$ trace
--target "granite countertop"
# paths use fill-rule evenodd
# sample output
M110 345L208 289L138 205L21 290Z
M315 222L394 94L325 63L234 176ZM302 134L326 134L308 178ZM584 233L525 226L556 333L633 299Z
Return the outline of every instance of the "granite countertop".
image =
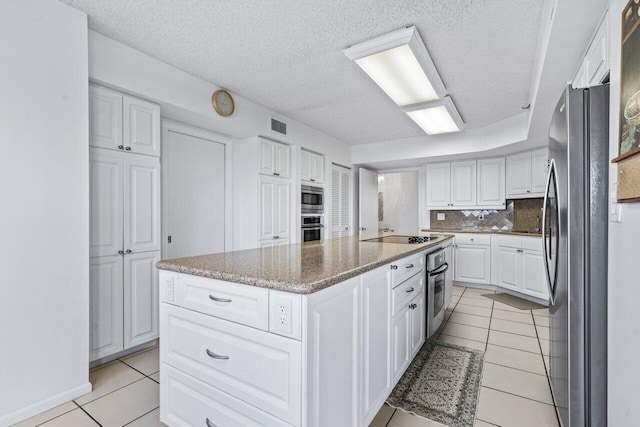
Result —
M398 244L360 241L365 239L393 235L414 235L429 236L429 233L397 233L378 233L367 235L336 238L319 242L313 242L190 257L159 261L156 265L158 269L233 282L300 294L307 294L315 292L399 259L438 245L447 240L452 239L454 235L440 234L430 236L434 239L422 244Z
M533 232L521 231L511 231L488 229L449 229L445 230L433 229L422 229L421 232L436 233L466 233L489 234L493 234L514 235L521 236L538 237L542 237L541 232L537 233Z

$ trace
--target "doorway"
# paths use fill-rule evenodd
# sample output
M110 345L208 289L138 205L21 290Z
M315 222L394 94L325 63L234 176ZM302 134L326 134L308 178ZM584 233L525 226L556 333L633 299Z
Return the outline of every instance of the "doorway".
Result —
M163 124L162 153L162 214L163 258L175 258L223 252L228 248L229 228L227 212L229 206L227 190L229 172L227 162L229 141L222 137L211 132L179 123L165 120Z

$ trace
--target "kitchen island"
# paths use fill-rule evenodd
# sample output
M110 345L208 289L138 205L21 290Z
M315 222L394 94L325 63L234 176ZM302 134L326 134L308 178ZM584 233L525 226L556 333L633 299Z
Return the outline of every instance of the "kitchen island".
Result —
M425 243L381 243L362 240L389 235L385 233L378 235L345 237L321 242L289 245L161 261L156 265L160 270L160 295L161 421L171 426L193 425L214 426L242 425L305 426L368 426L424 342L426 327L425 255L450 243L451 235L435 235Z

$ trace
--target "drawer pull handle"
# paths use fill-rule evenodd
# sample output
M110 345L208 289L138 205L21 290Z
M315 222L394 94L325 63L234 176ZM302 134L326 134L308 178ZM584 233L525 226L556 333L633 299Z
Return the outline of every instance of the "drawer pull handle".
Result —
M209 298L214 301L219 302L229 303L233 301L231 299L219 298L212 296L214 295L209 295Z
M406 265L405 268L410 269L408 268L413 268L414 266L414 264L408 264L410 265Z
M206 418L206 426L209 427L217 427L214 423L209 420L209 418Z
M223 360L228 360L229 358L229 356L220 355L215 353L214 353L208 349L206 349L206 352L208 356L214 359Z
M412 286L411 288L406 290L406 293L410 293L414 291L415 290Z
M396 265L391 265L391 269L393 270L397 270L398 266Z

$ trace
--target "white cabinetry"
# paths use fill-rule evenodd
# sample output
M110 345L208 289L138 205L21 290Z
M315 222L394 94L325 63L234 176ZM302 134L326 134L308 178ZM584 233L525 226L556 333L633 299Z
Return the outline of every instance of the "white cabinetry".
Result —
M271 247L296 241L291 232L293 207L292 196L290 149L288 145L276 142L260 137L253 137L236 143L232 152L233 160L233 209L235 217L233 223L233 250L239 250L260 247Z
M584 88L601 84L609 72L610 66L609 42L608 37L609 33L608 28L608 12L600 24L574 77L572 86L575 88Z
M425 341L424 263L416 260L426 257L424 252L394 262L311 294L301 295L165 271L160 272L161 313L160 386L160 418L162 422L177 425L328 426L368 426ZM401 268L414 273L410 277L392 274Z
M549 298L544 273L541 237L504 236L494 235L492 243L493 261L494 265L493 272L493 282L498 286L545 300Z
M491 236L480 234L456 234L454 248L455 278L456 281L485 284L491 284Z
M505 158L496 158L494 159L482 159L477 161L477 206L485 207L486 206L493 207L497 206L505 208L506 203L505 180Z
M543 197L546 183L547 163L548 154L546 148L518 154L507 157L506 164L506 198L520 198Z
M291 151L288 145L276 142L263 138L259 138L259 173L265 175L271 175L283 178L290 178L290 155Z
M334 164L332 166L332 218L331 237L341 237L351 235L351 170Z
M474 160L432 164L426 164L426 209L469 209L477 207L500 209L505 207L504 158L486 159L478 161Z
M158 308L156 263L160 257L160 166L158 158L96 148L91 148L90 153L90 237L91 275L90 281L91 299L90 311L91 321L91 338L90 359L95 360L152 340L158 337ZM104 344L111 339L112 344Z
M324 183L324 156L302 149L301 152L300 180L320 184Z
M89 97L90 119L90 136L89 141L91 146L101 148L124 151L129 151L133 153L154 156L160 156L160 107L155 104L114 91L90 84Z
M290 239L290 219L291 201L290 203L291 185L290 181L273 177L259 176L259 185L258 220L259 221L258 236L261 244L266 240Z

